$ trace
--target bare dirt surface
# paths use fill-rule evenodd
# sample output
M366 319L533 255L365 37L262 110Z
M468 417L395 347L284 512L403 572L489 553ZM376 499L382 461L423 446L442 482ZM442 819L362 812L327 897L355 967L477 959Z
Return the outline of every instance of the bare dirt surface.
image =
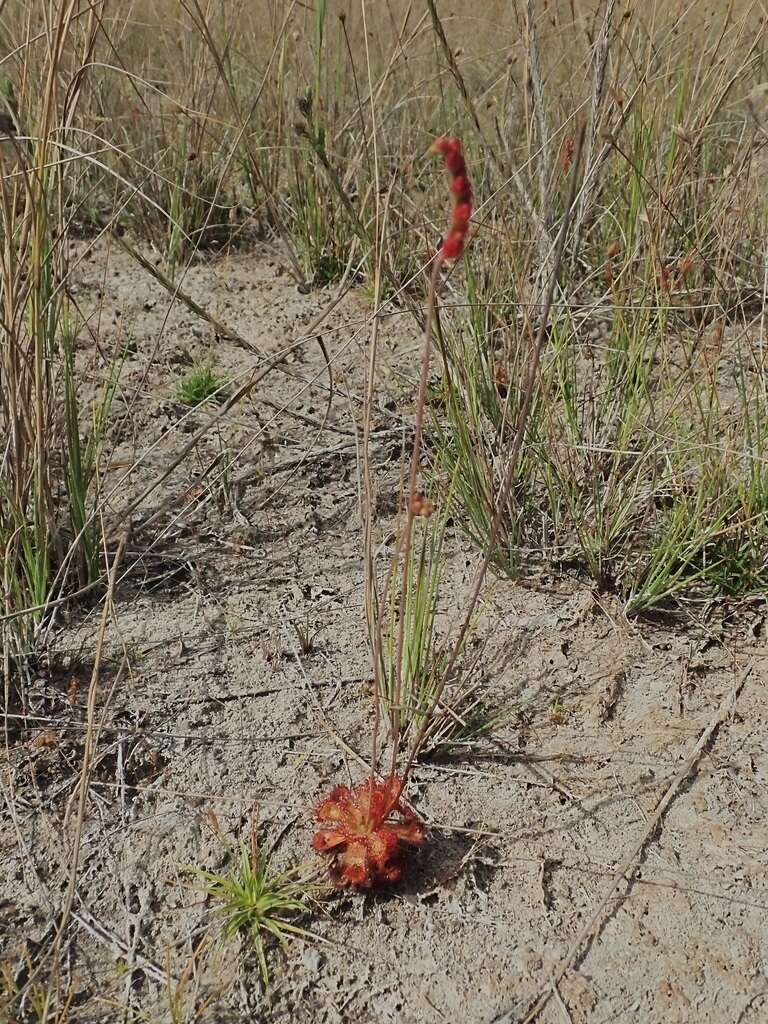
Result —
M768 748L764 604L723 606L664 621L627 623L611 599L594 595L586 583L536 572L518 583L494 582L476 629L491 706L506 717L495 738L417 768L409 795L431 832L403 886L384 896L337 895L308 924L323 941L273 952L271 1008L261 996L255 960L245 943L220 944L213 911L187 866L221 871L257 813L260 835L275 843L278 862L313 861L311 807L331 786L365 774L349 748L367 757L371 730L370 662L365 639L355 439L351 409L359 419L370 304L364 294L349 294L321 326L334 373L331 407L324 354L312 336L218 422L165 482L127 517L123 513L216 411L215 405L190 412L174 400L175 384L194 362L209 360L240 385L258 362L296 341L335 294L330 288L300 294L275 249L264 244L257 252L194 265L181 287L254 345L260 357L221 337L179 303L168 315L168 296L123 254L98 251L78 268L77 301L101 312L81 341L82 368L98 385L114 345L125 345L126 359L112 413L109 506L114 537L129 528L97 697L98 745L84 826L71 936L61 951L74 1021L269 1021L434 1024L444 1021L521 1023L540 995L551 994L536 1019L542 1022L759 1022L768 1015ZM55 620L49 650L28 695L28 720L4 753L9 800L2 818L2 956L20 983L54 928L68 882L86 707L100 605ZM373 458L385 518L396 509L403 428L418 360L419 333L406 313L382 321L384 358ZM451 535L444 601L447 624L457 615L477 556L457 532ZM653 812L725 701L720 722L656 828ZM303 655L296 628L315 634L312 652ZM627 857L641 844L624 881L612 890Z

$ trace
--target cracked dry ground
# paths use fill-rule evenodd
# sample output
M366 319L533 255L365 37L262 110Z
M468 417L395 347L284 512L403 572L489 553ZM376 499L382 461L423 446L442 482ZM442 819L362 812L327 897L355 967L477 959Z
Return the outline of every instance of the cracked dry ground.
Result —
M498 740L415 770L412 801L430 827L430 841L400 889L373 897L341 895L327 902L310 926L323 941L272 956L272 1006L260 994L256 965L245 944L218 945L215 918L186 866L220 870L255 813L280 862L312 861L310 808L330 786L363 773L350 748L365 755L370 741L370 665L365 639L355 440L351 412L360 413L370 306L365 294L349 294L321 325L334 379L331 408L324 356L313 335L213 427L159 489L137 504L120 572L98 695L98 746L84 826L72 924L62 951L62 979L72 992L71 1020L371 1022L518 1022L544 993L539 1021L758 1022L768 1013L768 764L764 603L721 606L706 617L626 624L611 600L594 597L586 583L535 572L519 583L493 582L477 628L489 701L505 716ZM175 382L196 361L211 361L237 381L302 334L335 294L329 289L300 294L272 247L191 267L183 289L254 344L258 358L210 328L142 276L126 256L99 249L77 269L77 299L95 312L78 354L82 373L98 387L115 344L127 352L109 430L108 518L117 534L127 525L121 514L202 427L211 410L188 412L173 401ZM12 732L5 756L0 937L4 964L19 977L53 933L68 881L86 703L100 610L96 605L54 620L49 647L28 692L28 729ZM419 337L410 317L385 317L374 451L384 543L396 503L402 437L417 369ZM458 612L477 556L457 532L450 534L442 605L446 628ZM653 811L725 699L722 720L656 829ZM611 890L627 855L647 836L623 883ZM296 626L315 635L313 653L302 655ZM577 942L594 914L595 929Z

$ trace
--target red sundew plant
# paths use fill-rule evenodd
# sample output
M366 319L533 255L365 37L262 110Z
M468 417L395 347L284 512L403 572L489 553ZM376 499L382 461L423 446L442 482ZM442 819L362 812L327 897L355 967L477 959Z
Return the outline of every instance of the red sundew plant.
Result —
M395 774L400 737L400 712L396 711L392 727L392 764L389 777L381 782L375 777L378 761L378 728L382 687L376 664L375 717L370 776L354 787L338 786L315 809L315 819L322 825L313 838L314 850L331 855L331 873L337 885L365 890L395 883L401 878L409 848L422 846L425 840L425 826L400 799L407 777L424 741L431 718L438 706L448 673L438 682L418 733L409 750L405 769L400 779ZM456 260L463 254L471 216L473 196L460 140L454 137L440 137L432 145L432 151L442 156L450 176L453 207L450 229L434 258L430 280L419 386L417 397L405 527L401 534L398 556L402 555L402 580L399 615L398 648L395 663L398 667L391 703L398 710L402 705L402 674L405 613L415 518L431 516L435 507L417 488L436 301L441 264Z
M410 809L401 802L402 781L391 776L382 782L370 776L353 788L338 785L315 809L315 818L323 827L314 835L313 846L318 852L333 854L332 875L339 886L369 889L398 882L401 877L405 860L405 846L421 846L426 838L424 826Z

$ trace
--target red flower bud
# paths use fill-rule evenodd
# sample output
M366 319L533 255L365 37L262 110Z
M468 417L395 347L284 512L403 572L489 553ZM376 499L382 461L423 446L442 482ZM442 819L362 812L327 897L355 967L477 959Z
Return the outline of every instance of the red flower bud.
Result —
M466 169L464 159L460 151L452 149L447 152L445 159L445 167L455 176L463 175Z
M452 178L450 187L454 200L454 206L450 231L444 241L441 252L445 260L457 260L462 254L472 212L472 190L468 177L460 139L453 137L442 137L437 139L431 150L443 156L445 166Z
M451 184L451 191L456 198L456 202L470 203L472 194L470 185L468 180L464 175L455 177Z
M464 237L462 233L452 232L445 240L442 247L442 251L444 259L453 260L459 258L463 251Z
M458 204L454 209L453 216L453 227L456 229L463 228L467 230L472 211L471 205L467 202Z

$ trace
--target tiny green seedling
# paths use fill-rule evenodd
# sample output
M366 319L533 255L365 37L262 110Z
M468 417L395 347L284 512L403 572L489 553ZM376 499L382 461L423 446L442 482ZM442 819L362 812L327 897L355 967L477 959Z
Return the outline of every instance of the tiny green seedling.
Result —
M176 395L179 402L190 407L195 407L209 401L222 402L227 398L228 390L226 379L218 375L210 365L202 364L193 367L191 371L177 383Z
M267 959L267 942L271 936L283 950L292 936L314 941L317 937L294 922L297 917L309 912L308 899L320 891L321 886L303 877L302 866L295 866L281 872L272 872L270 853L265 853L258 849L255 835L252 831L250 850L241 840L236 866L228 876L193 868L194 873L205 881L208 895L219 904L216 912L224 919L223 938L225 942L240 934L252 944L258 960L262 984L268 998L270 991L270 977Z
M561 725L566 724L569 718L569 712L565 705L560 698L556 698L553 702L550 708L550 720L553 725Z
M312 630L308 614L303 625L296 622L292 623L299 645L301 655L308 656L316 652L316 639L320 632L320 629Z

